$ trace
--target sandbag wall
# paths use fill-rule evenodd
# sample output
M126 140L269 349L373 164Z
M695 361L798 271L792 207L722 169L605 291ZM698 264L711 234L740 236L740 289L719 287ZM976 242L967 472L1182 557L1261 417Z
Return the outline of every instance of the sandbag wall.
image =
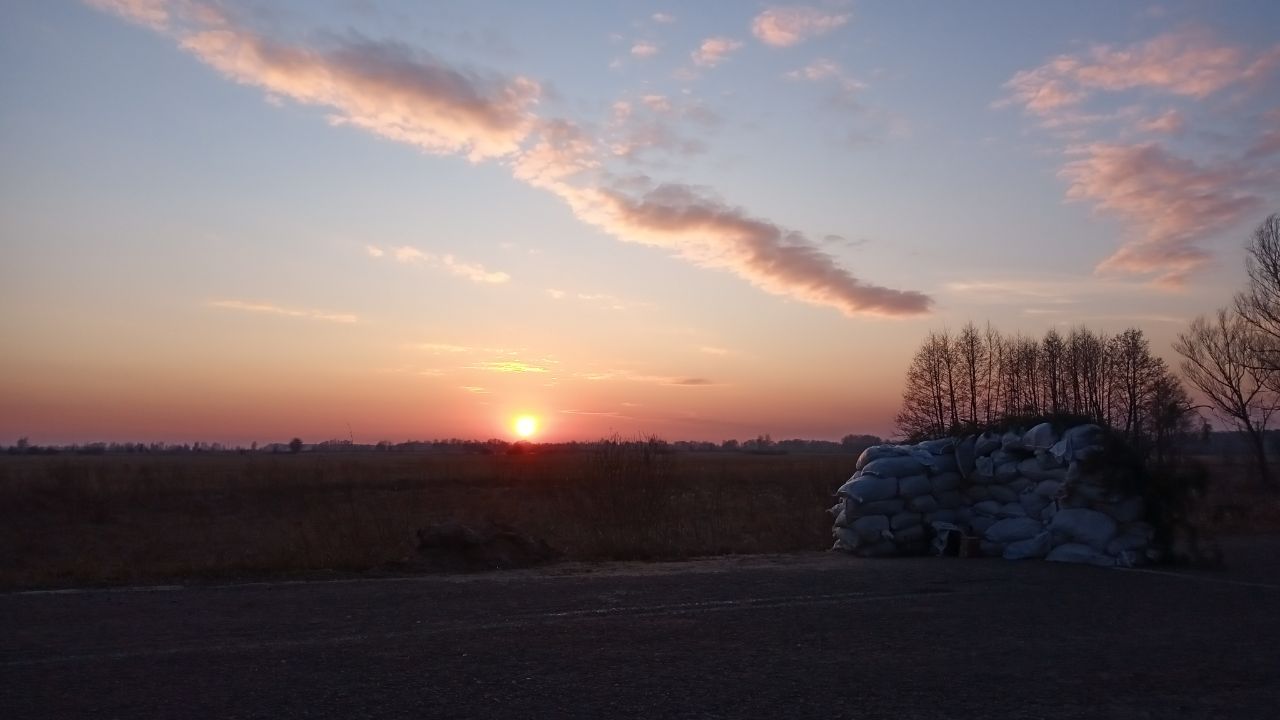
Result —
M911 445L882 445L869 448L859 457L854 475L837 491L833 548L868 557L926 554L932 548L941 553L949 535L979 537L982 554L1010 559L1044 558L1057 561L1132 566L1148 561L1154 530L1144 519L1145 507L1140 496L1125 496L1104 486L1101 475L1084 470L1090 458L1102 450L1103 432L1097 425L1081 425L1066 430L1059 438L1050 424L1042 423L1023 433L1013 431L927 441Z

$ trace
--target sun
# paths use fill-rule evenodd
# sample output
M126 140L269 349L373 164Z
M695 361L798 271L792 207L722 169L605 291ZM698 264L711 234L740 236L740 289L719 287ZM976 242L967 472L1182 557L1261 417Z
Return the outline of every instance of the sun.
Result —
M538 428L538 419L533 416L526 415L518 417L515 421L515 430L518 435L523 438L529 438L535 434Z

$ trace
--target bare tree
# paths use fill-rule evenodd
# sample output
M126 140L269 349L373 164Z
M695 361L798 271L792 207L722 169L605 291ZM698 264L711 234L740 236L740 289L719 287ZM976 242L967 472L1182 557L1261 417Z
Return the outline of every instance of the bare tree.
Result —
M1251 362L1272 372L1265 377L1269 381L1280 379L1275 371L1280 370L1280 214L1271 214L1256 228L1247 247L1246 266L1249 280L1247 288L1236 297L1235 305L1239 315L1254 331L1249 338ZM1273 385L1272 390L1280 390Z
M967 415L962 418L962 425L975 426L980 423L979 404L982 400L985 381L984 372L987 363L983 338L974 324L970 322L964 326L954 342L962 381L961 392L966 405Z
M1257 360L1255 339L1260 330L1257 324L1240 314L1220 309L1213 319L1196 318L1186 333L1180 334L1173 347L1184 359L1181 365L1183 376L1207 398L1215 415L1247 436L1251 444L1259 474L1264 483L1271 483L1265 444L1265 434L1270 420L1280 406L1280 396L1272 390L1274 373Z

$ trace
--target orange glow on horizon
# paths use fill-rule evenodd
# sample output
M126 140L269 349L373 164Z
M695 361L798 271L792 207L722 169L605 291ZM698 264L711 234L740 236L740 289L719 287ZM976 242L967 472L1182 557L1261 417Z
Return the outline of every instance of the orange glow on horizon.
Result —
M530 438L537 432L538 426L538 421L536 417L528 415L524 415L517 418L514 423L515 431L521 438L526 439Z

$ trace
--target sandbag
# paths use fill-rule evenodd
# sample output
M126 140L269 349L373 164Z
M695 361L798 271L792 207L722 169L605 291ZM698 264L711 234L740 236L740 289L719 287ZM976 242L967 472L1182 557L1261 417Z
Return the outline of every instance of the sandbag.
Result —
M1056 500L1051 502L1041 511L1040 520L1046 525L1050 523L1058 511L1060 509Z
M1047 469L1043 468L1041 462L1035 458L1027 458L1017 464L1017 472L1023 476L1035 481L1060 481L1065 480L1066 474L1066 470L1061 468L1053 469Z
M961 475L957 472L944 472L933 476L928 479L931 486L931 492L936 495L943 492L955 490L960 487L962 480Z
M974 514L969 521L969 525L975 534L979 535L983 535L987 529L994 525L997 520L994 517Z
M1010 502L1015 502L1018 498L1019 493L1007 486L1001 485L991 485L989 488L991 498L1002 504Z
M934 523L943 522L941 523L956 524L960 519L960 514L955 510L943 508L925 515L925 524L932 526Z
M838 490L837 494L853 498L861 503L871 502L893 498L898 495L898 483L897 478L863 474L850 480Z
M1001 506L997 514L997 518L1008 518L1027 517L1028 514L1019 502L1011 502Z
M1064 537L1073 543L1084 544L1099 552L1105 551L1109 543L1115 536L1117 529L1116 522L1110 517L1095 510L1084 508L1070 508L1059 511L1050 522L1049 529L1058 537Z
M922 513L927 513L935 511L940 507L938 501L931 495L923 495L912 498L908 503L908 506L911 510Z
M900 512L905 508L906 503L897 497L892 499L876 501L868 503L861 503L853 502L854 508L850 513L850 517L860 517L870 515L882 515L891 516Z
M833 534L836 539L833 549L849 551L853 551L863 542L856 532L849 528L845 527L838 527L833 529Z
M949 491L936 494L934 496L939 507L945 509L959 509L964 503L964 497L959 491Z
M979 485L974 485L963 489L963 494L971 500L975 501L979 501L990 498L991 495L989 486Z
M1052 447L1058 440L1051 424L1046 422L1033 427L1023 435L1021 441L1022 445L1028 449L1037 450L1046 450Z
M1001 437L1001 449L1007 452L1015 450L1020 450L1024 448L1022 441L1022 435L1015 431L1011 430L1005 432Z
M1103 566L1112 566L1116 563L1114 559L1097 551L1089 545L1077 543L1067 543L1058 546L1048 553L1046 560L1054 562L1062 562L1088 564Z
M852 523L850 527L858 536L864 540L873 542L877 539L884 536L890 529L889 519L885 516L881 515L867 516L859 518Z
M1033 491L1026 491L1019 494L1019 502L1028 517L1039 518L1043 510L1052 500Z
M995 463L992 457L978 457L975 462L975 470L970 474L969 479L975 483L980 484L989 484L994 481L995 473Z
M1063 483L1052 480L1046 480L1036 484L1035 492L1047 498L1055 498L1058 496Z
M851 519L842 507L835 518L833 524L836 527L846 527L851 523Z
M1007 483L1016 479L1019 475L1019 464L1015 461L1010 461L997 466L995 472L995 479L997 483Z
M929 479L926 475L921 474L902 478L899 481L899 494L908 498L917 496L930 494L932 491L932 485Z
M930 474L957 473L959 465L956 459L952 454L934 456L934 461L930 469Z
M1150 543L1153 536L1150 526L1145 523L1136 523L1119 531L1114 539L1109 542L1106 548L1107 555L1118 556L1127 551L1138 551L1146 549Z
M1043 527L1040 522L1026 517L1002 519L993 524L984 532L983 537L990 541L1005 544L1031 538L1043 531Z
M904 512L890 517L890 530L897 531L909 527L922 524L923 519L921 513L908 512Z
M993 517L997 515L1002 504L991 499L976 503L972 507L973 511L976 513Z
M952 453L956 444L955 438L948 437L939 439L922 441L916 444L915 447L935 455L940 455Z
M902 456L907 454L906 450L897 445L882 444L873 446L867 448L860 454L855 466L856 471L864 469L866 465L874 461L882 458Z
M904 545L913 543L923 541L925 536L925 528L921 525L913 525L893 532L893 540L899 545Z
M868 463L862 470L863 474L896 479L925 473L925 466L916 458L908 456L882 457Z
M1039 559L1044 557L1050 552L1052 545L1050 532L1043 531L1030 538L1010 543L1006 546L1002 557L1007 560Z
M1035 483L1031 480L1024 477L1019 477L1005 486L1019 495L1035 485Z
M990 454L1001 447L1001 439L1000 435L991 431L987 431L975 438L975 447L974 452L976 457L986 456Z
M957 464L957 469L961 476L967 478L974 468L977 455L976 450L977 436L969 435L957 444L954 453Z

